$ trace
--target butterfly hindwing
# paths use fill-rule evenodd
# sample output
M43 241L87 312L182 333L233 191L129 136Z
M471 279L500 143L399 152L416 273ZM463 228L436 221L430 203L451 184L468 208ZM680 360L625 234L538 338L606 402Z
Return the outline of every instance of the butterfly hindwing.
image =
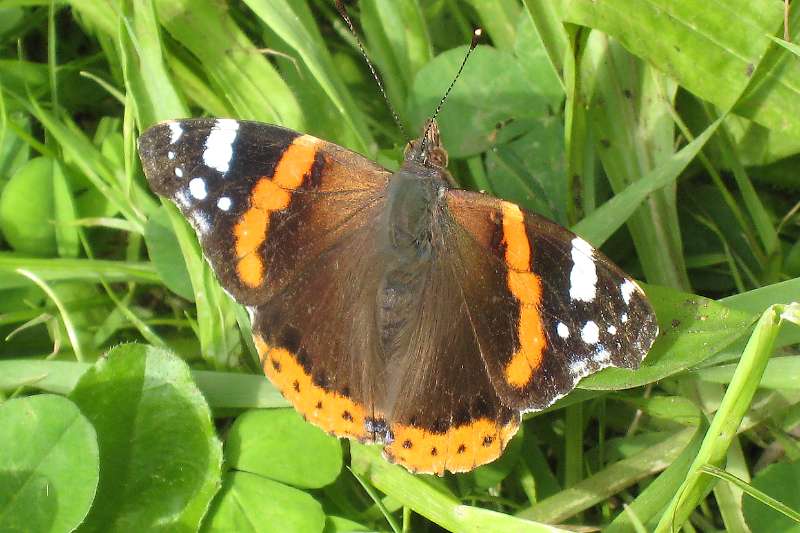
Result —
M519 428L520 419L518 411L502 403L487 372L464 297L464 267L448 242L450 235L446 211L439 206L433 217L431 241L431 258L412 280L416 288L413 310L396 321L405 338L396 354L387 349L386 380L388 387L384 401L384 409L391 436L385 447L384 455L416 472L443 474L445 470L453 472L464 472L496 459ZM481 265L469 263L470 274L480 276Z

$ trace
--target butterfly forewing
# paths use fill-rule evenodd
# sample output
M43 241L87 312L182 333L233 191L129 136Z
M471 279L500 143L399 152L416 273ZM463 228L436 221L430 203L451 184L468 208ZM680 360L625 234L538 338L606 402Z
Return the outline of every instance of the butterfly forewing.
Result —
M463 272L465 295L489 373L498 393L506 404L520 410L537 410L546 407L571 390L582 377L608 366L637 368L657 336L658 330L653 311L640 287L607 258L585 241L567 230L537 215L523 211L516 205L480 194L462 191L448 191L447 204L454 222L453 237L450 242L467 261ZM478 278L472 265L479 264L478 254L493 258L495 273ZM503 287L486 290L486 283L503 283Z
M165 122L152 127L140 137L139 148L144 170L151 188L174 202L197 231L205 255L224 287L240 303L251 306L266 301L290 280L299 266L317 256L353 227L349 222L362 207L377 202L390 174L378 165L350 151L319 139L276 126L229 119L192 119Z

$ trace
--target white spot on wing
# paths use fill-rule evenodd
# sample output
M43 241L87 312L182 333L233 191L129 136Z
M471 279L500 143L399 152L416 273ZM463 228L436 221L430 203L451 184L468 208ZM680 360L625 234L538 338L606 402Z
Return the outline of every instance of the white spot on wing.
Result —
M557 326L557 332L560 337L564 339L568 338L570 333L569 328L567 325L562 322L559 322Z
M584 342L588 344L596 344L599 339L599 329L596 323L590 320L591 321L587 321L581 331L581 337Z
M203 160L206 166L213 168L224 174L229 170L231 159L233 155L233 144L236 138L239 125L237 121L230 119L220 119L215 122L205 142L205 149L203 155Z
M182 178L183 176L183 171L180 167L176 167L174 170L175 175L179 178Z
M601 364L606 363L610 361L611 355L605 347L599 344L597 351L593 357L594 361Z
M179 122L169 122L168 126L170 130L170 143L173 144L177 143L181 136L182 136L183 130Z
M624 324L625 323L628 321L628 317L627 313L623 313L620 318L622 323Z
M631 297L636 287L634 283L630 280L626 279L620 287L620 291L623 299L626 305L630 303Z
M194 210L190 215L192 223L197 232L204 236L208 232L210 228L210 224L208 216L204 213L200 211Z
M192 204L184 190L178 190L175 194L176 201L182 208L188 209Z
M579 237L572 239L572 249L571 254L573 262L573 267L570 273L570 298L577 301L592 302L596 297L597 272L594 257L594 250L590 244Z
M173 160L175 157L175 152L173 151L168 151L167 156L169 160Z
M197 177L190 180L189 185L189 189L190 193L195 199L200 200L204 200L207 196L207 192L205 180L202 178Z
M228 211L231 207L232 206L232 202L231 198L227 197L220 197L217 202L217 206L220 210L224 211Z
M569 370L572 375L583 377L585 374L588 366L585 360L579 360L571 363L569 367Z
M617 328L613 325L609 325L611 326L608 326L607 330L611 335L615 335L617 332Z

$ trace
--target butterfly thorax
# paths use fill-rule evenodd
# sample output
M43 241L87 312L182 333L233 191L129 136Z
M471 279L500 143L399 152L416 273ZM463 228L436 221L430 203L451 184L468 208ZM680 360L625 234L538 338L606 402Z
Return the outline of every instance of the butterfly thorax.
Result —
M417 316L423 293L423 285L434 255L433 238L436 213L446 188L445 184L432 169L408 162L398 171L392 175L387 193L386 208L379 224L379 240L381 248L382 270L377 293L377 325L384 355L389 356L406 347L409 319Z

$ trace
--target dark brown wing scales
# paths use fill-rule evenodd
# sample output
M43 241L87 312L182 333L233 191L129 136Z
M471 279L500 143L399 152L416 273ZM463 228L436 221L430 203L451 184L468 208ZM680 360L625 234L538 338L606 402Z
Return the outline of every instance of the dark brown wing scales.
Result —
M251 306L267 300L274 291L289 280L287 260L302 260L302 249L313 255L330 244L334 229L341 229L355 212L372 201L385 186L390 174L385 169L355 153L319 139L283 128L252 122L223 119L194 119L164 122L149 129L140 137L139 148L144 170L152 190L173 200L196 230L206 256L221 283L240 303ZM284 244L297 230L297 222L312 199L325 197L338 216L325 217L326 226L319 228L317 241L295 242L288 257ZM295 201L302 195L304 202Z
M519 428L519 412L503 404L487 373L462 284L472 282L464 273L463 266L447 243L451 236L445 210L439 208L432 218L431 256L421 274L413 313L406 313L405 340L397 353L387 355L385 382L389 385L382 407L391 435L384 451L386 457L416 472L442 474L446 471L464 472L496 459ZM470 276L492 283L494 264L484 258L481 262L469 263ZM484 286L490 292L492 286Z
M465 285L467 305L474 317L475 330L492 383L505 404L519 410L540 410L573 389L580 378L608 366L636 368L647 353L658 332L654 314L640 288L607 258L569 231L536 215L522 211L516 205L480 194L461 191L447 191L447 204L457 228L452 242L471 269L462 273L468 279L480 254L494 263L497 274L491 278L503 279L506 287L490 291L481 286L485 281ZM508 310L517 307L517 314Z
M424 288L418 317L414 322L412 338L408 348L387 364L387 382L391 386L386 392L383 406L391 436L384 449L384 456L415 472L443 474L445 470L452 472L464 472L497 459L519 426L519 413L502 404L486 372L460 289L446 260L436 260Z
M144 169L152 190L173 200L196 229L205 255L221 283L239 302L251 308L254 336L267 375L302 414L329 432L342 436L370 439L374 395L367 387L372 338L367 331L354 331L354 324L365 324L364 311L375 307L354 303L360 296L361 280L368 277L366 256L360 248L380 209L389 175L388 171L357 154L324 141L275 126L241 121L196 119L161 123L142 134L139 144ZM342 258L365 258L345 265Z

